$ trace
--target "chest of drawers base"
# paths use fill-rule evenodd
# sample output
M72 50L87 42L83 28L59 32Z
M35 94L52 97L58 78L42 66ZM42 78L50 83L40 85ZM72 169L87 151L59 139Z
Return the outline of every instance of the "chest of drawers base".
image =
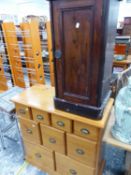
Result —
M24 143L25 153L25 157L28 162L42 170L50 175L102 175L103 163L101 152L102 152L102 138L103 134L113 103L113 99L110 99L104 111L102 119L98 121L93 120L85 118L81 116L76 115L68 113L55 109L53 103L54 89L50 87L46 87L41 85L36 86L32 87L13 99L16 105L16 110L19 121L23 139Z

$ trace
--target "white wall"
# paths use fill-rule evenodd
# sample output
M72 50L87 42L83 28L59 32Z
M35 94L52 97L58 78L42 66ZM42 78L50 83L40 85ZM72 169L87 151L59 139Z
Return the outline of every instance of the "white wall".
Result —
M48 17L49 19L49 3L45 0L25 0L23 1L28 1L27 3L21 2L17 3L18 9L17 15L18 13L20 17L21 15L22 17L28 15L35 15L39 16L43 15Z
M29 15L47 16L49 20L49 5L48 1L44 0L5 0L1 2L0 3L0 14L2 14L17 15L19 20L20 22L22 18L23 17Z
M43 15L48 17L49 19L49 5L48 1L44 0L1 0L0 5L0 14L13 14L18 16L20 21L23 16L32 15ZM126 3L126 0L123 0L120 5L119 16L119 21L123 21L124 17L127 16L131 16L131 3Z
M131 3L126 3L126 0L125 0L120 3L119 16L119 21L123 21L124 19L124 17L131 17Z

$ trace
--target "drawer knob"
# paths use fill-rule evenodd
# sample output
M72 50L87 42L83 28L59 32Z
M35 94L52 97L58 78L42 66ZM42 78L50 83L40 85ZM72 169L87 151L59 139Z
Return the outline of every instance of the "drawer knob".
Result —
M83 150L78 148L77 150L76 148L76 153L80 155L84 155L85 153Z
M61 50L56 50L55 53L55 58L57 59L61 59L62 55L62 54Z
M55 142L57 141L53 138L49 138L49 142L53 144L57 143Z
M32 134L33 133L31 129L28 129L26 130L28 134Z
M82 134L88 135L90 133L88 129L84 128L82 128L81 131Z
M28 108L24 109L19 109L19 113L23 115L25 115L28 110Z
M60 121L57 121L57 125L61 127L64 127L65 126L64 122Z
M39 120L43 120L45 118L41 115L37 115L37 119Z
M40 159L42 157L40 153L36 153L35 156L36 158Z
M71 169L69 171L71 175L77 175L77 172L75 170Z

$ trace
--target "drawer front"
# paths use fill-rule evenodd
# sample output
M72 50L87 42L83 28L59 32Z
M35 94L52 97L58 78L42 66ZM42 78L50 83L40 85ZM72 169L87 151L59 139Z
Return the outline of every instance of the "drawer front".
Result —
M58 153L55 153L56 157L56 169L59 174L64 175L94 175L95 173L95 169L87 166L88 165L81 164L81 163L74 160L66 156L62 155Z
M99 133L100 133L98 128L94 127L91 126L86 124L75 121L74 124L74 133L79 136L90 139L96 141L99 139Z
M43 146L35 145L28 142L24 141L25 152L26 154L26 158L28 161L32 161L37 166L40 168L44 168L42 169L47 168L53 170L54 170L54 153L50 150L49 150Z
M81 162L92 167L95 167L96 163L96 156L97 150L97 146L96 142L90 141L86 139L70 134L67 134L67 155L72 158Z
M70 133L72 132L72 121L70 120L57 115L52 114L51 120L52 122L52 126L56 128L57 128Z
M29 107L19 104L15 104L16 110L16 114L17 112L18 117L22 117L30 119L32 119L31 110Z
M50 125L50 117L49 113L34 109L32 109L32 111L33 119L38 122L48 125Z
M53 150L59 152L63 154L65 154L65 133L62 131L48 126L44 125L41 124L41 129L43 144L44 146Z
M41 144L41 140L40 129L38 123L34 121L22 118L19 118L20 126L22 132L23 138L27 140L32 143Z

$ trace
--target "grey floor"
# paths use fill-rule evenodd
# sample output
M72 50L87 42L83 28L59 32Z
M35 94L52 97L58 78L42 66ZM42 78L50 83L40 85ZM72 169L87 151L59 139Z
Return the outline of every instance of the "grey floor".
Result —
M15 142L11 140L10 140L5 137L6 148L4 151L1 147L1 142L0 145L0 175L47 175L47 174L42 172L35 167L32 166L24 161L23 158L22 146L20 140L17 138L19 138L18 131L16 126L15 126L6 134L9 136L19 141ZM125 153L123 150L117 149L109 145L104 145L105 149L104 150L104 156L106 160L106 164L103 175L123 175L124 169ZM0 116L0 128L4 127L5 123L5 122ZM6 117L7 124L9 122Z

